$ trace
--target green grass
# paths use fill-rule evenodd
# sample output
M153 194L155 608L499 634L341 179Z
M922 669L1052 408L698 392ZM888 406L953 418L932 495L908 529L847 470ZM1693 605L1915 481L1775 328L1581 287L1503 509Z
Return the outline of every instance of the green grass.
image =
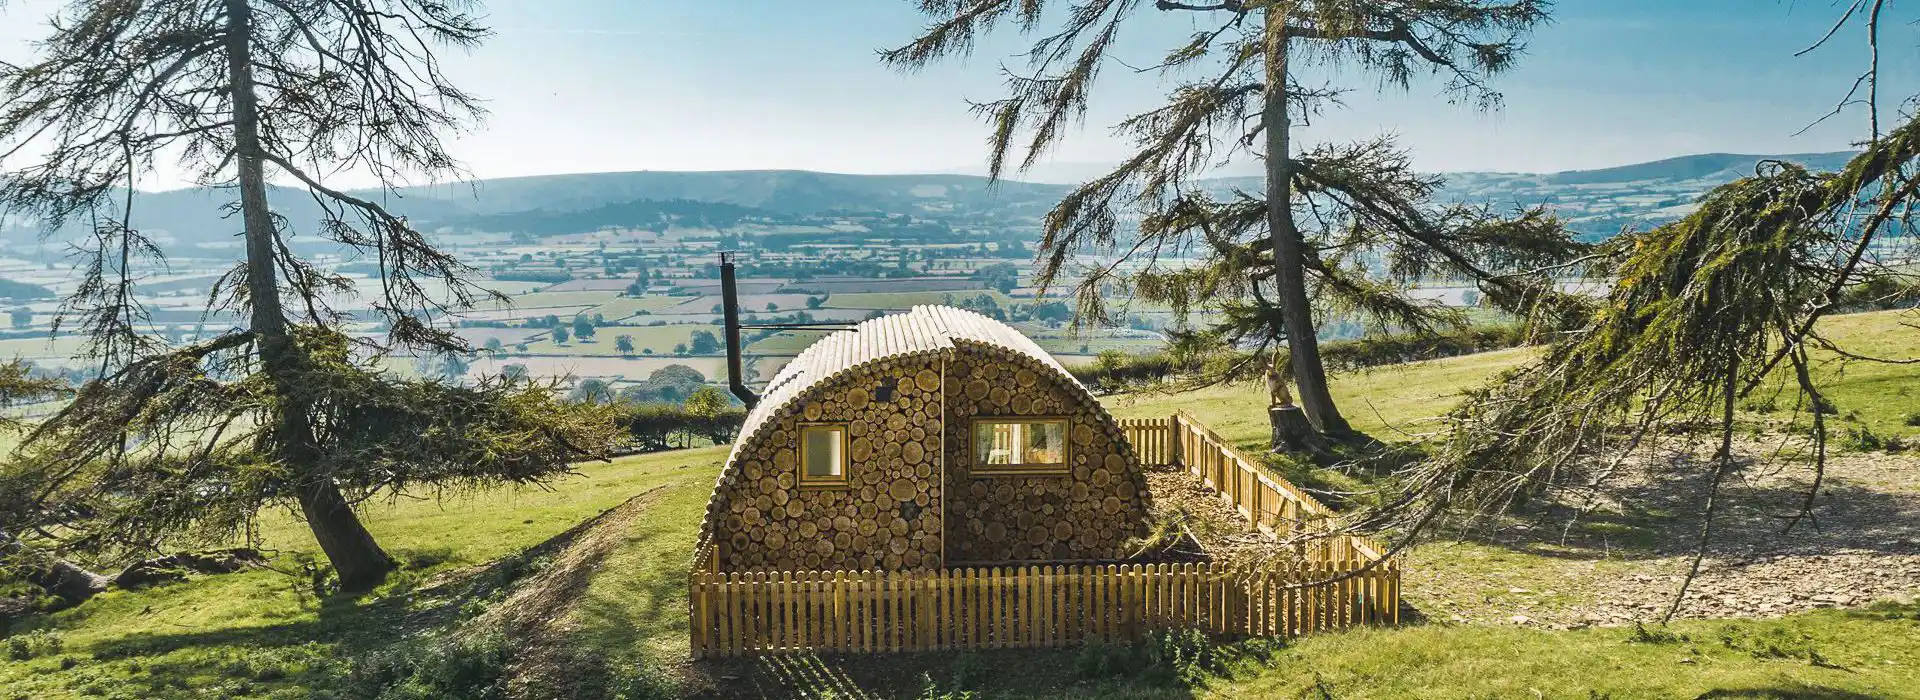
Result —
M1332 697L1357 700L1363 698L1611 697L1620 698L1723 697L1893 698L1920 697L1920 606L1883 605L1869 610L1820 612L1767 621L1708 621L1676 623L1669 631L1680 638L1636 642L1630 629L1602 628L1557 632L1506 627L1430 625L1400 629L1366 629L1306 638L1278 653L1266 668L1220 685L1221 694L1232 697L1315 697L1317 683Z
M916 305L943 304L949 296L956 301L962 300L985 294L991 297L1003 308L1014 302L1011 298L996 291L970 290L955 292L934 291L912 292L839 293L829 296L824 308L845 309L894 309L903 310Z
M1382 440L1398 441L1439 428L1431 419L1456 405L1465 389L1480 386L1500 372L1522 365L1534 357L1533 349L1515 349L1377 368L1330 379L1335 402L1355 428ZM1920 365L1881 364L1861 361L1839 362L1832 352L1815 351L1816 375L1845 420L1866 427L1878 435L1920 438L1920 426L1908 425L1909 416L1920 415ZM1265 448L1269 437L1264 386L1247 384L1213 387L1172 397L1152 394L1111 397L1107 403L1122 417L1168 416L1173 410L1186 410L1242 448ZM1920 323L1911 313L1893 311L1833 316L1821 322L1820 331L1840 346L1858 354L1895 359L1920 358L1920 331L1901 323ZM1778 419L1791 407L1791 396L1781 398Z
M1479 385L1500 372L1520 365L1533 357L1533 350L1515 349L1379 368L1334 377L1330 383L1336 403L1356 429L1386 440L1436 429L1431 420L1456 404L1464 389ZM1175 396L1148 394L1115 396L1106 400L1116 415L1124 417L1162 417L1183 409L1243 449L1264 448L1270 437L1264 386L1245 384L1212 387Z
M620 297L606 301L588 310L589 314L602 314L609 320L623 319L642 311L655 313L686 301L687 297L673 297L662 295L653 295L642 297ZM644 322L644 317L638 320Z
M535 292L510 296L506 302L486 301L476 304L475 310L504 310L531 311L537 309L577 309L607 303L620 297L620 291L575 291L573 292ZM561 313L549 310L542 313Z
M62 639L61 652L0 665L0 699L97 696L133 698L310 697L303 689L338 682L357 655L398 642L411 631L409 618L440 619L467 602L422 595L422 583L523 551L645 490L664 486L655 505L664 516L627 535L628 545L597 576L581 613L605 654L638 660L640 654L685 655L685 617L667 599L684 596L683 571L722 449L711 448L625 458L609 464L583 465L581 472L550 489L503 489L424 500L405 499L366 508L367 525L390 552L408 564L382 590L361 599L316 600L298 577L268 570L197 578L187 583L143 590L107 592L72 610L16 623L9 635L40 628ZM273 511L262 519L264 545L283 554L276 564L290 569L297 555L311 556L316 548L302 526L285 512ZM652 598L635 594L645 586L662 586ZM656 611L643 625L640 610L649 605ZM629 643L614 647L621 634Z
M661 489L595 571L561 624L567 648L611 667L652 676L687 667L684 574L698 521L724 449L710 448L589 464L551 489L506 489L372 504L365 513L375 536L408 565L383 589L362 598L315 599L299 577L268 571L196 578L189 583L105 594L79 608L15 623L0 647L18 644L30 658L0 662L0 700L77 697L174 698L251 697L345 697L366 658L451 627L493 599L463 594L448 582L473 581L536 565L478 567L503 561L640 492ZM1910 603L1849 611L1823 611L1764 621L1676 622L1666 638L1636 640L1631 629L1600 628L1566 631L1436 622L1316 635L1267 650L1259 644L1222 648L1223 665L1206 671L1159 668L1163 662L1096 649L859 657L814 656L692 667L695 677L894 697L918 693L923 675L944 687L969 686L989 697L1183 698L1196 696L1308 698L1471 697L1920 697L1920 608ZM1516 350L1388 368L1337 378L1334 392L1357 427L1381 437L1432 429L1421 422L1457 402L1459 392L1527 359L1528 351ZM1258 446L1266 430L1258 389L1229 386L1186 395L1129 397L1112 401L1121 415L1156 416L1186 409L1242 445ZM1540 591L1570 563L1549 555L1474 544L1446 543L1412 558L1436 574L1489 575ZM1835 377L1835 400L1867 427L1913 435L1898 419L1920 367L1854 367ZM1840 317L1825 326L1831 336L1888 354L1919 351L1912 333L1887 314ZM287 512L264 515L261 534L283 570L316 551L304 528ZM1428 594L1410 580L1407 597L1418 606Z
M54 358L63 359L71 357L84 350L86 341L85 336L69 334L54 338L48 338L43 333L32 338L8 339L0 340L0 361L17 357L30 358Z
M615 346L620 335L633 335L635 356L643 355L645 349L652 348L654 356L670 356L678 343L689 343L693 332L701 329L719 336L721 328L708 324L673 324L658 326L605 326L597 328L593 338L584 340L573 335L570 328L568 341L564 344L555 344L550 333L526 343L528 353L602 357L622 356ZM518 352L510 345L508 351Z

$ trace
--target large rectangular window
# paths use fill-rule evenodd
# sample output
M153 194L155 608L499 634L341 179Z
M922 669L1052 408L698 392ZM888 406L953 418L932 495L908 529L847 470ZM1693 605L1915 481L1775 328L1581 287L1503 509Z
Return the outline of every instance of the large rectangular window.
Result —
M976 419L973 424L974 473L1057 473L1066 471L1068 464L1068 421L1064 418L1007 417Z
M800 451L801 484L813 486L842 486L846 484L847 460L846 425L805 425L800 428Z

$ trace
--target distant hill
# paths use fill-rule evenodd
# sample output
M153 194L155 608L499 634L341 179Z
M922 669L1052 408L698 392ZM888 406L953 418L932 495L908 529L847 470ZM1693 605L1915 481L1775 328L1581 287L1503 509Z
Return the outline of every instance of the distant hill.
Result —
M429 230L476 231L546 235L591 231L604 227L646 228L663 221L725 225L743 218L778 221L784 217L820 217L843 213L869 216L902 214L941 220L954 228L1030 230L1067 190L1067 185L1005 181L994 183L975 175L858 175L786 170L751 171L648 171L530 176L407 188L383 197L390 207ZM1445 174L1444 200L1508 206L1550 205L1588 238L1604 238L1627 226L1647 227L1685 216L1698 196L1718 185L1752 173L1758 160L1777 159L1802 163L1816 169L1834 169L1846 162L1849 152L1783 155L1701 154L1601 169L1540 174L1471 172ZM200 188L144 193L136 199L134 225L169 244L232 242L240 226L223 208L234 197L231 190ZM311 231L320 214L312 199L299 190L271 188L273 204L297 231ZM1219 192L1260 188L1259 178L1235 177L1201 181L1203 186ZM38 233L17 221L0 235L19 241ZM75 229L56 238L72 239L83 233Z
M1834 152L1780 155L1700 154L1607 168L1546 173L1459 172L1441 174L1446 183L1438 198L1443 201L1491 204L1497 207L1550 206L1585 238L1599 239L1615 235L1624 227L1647 228L1681 218L1693 210L1697 198L1717 186L1753 174L1757 164L1765 159L1795 162L1815 170L1833 170L1842 167L1854 153ZM1258 189L1262 182L1260 178L1238 177L1204 181L1208 188L1222 193L1237 189Z

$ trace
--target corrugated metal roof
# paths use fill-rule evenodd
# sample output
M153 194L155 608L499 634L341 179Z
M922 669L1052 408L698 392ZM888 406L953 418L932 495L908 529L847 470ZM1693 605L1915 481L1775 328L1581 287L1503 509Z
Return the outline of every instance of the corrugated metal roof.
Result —
M884 360L950 352L959 344L973 344L997 347L1020 354L1055 371L1057 377L1086 390L1065 368L1027 336L999 321L974 312L948 306L928 305L864 321L849 330L839 331L811 344L783 367L762 391L760 402L747 416L719 477L719 486L729 482L742 449L808 390L850 370ZM716 490L700 540L705 543L711 532L720 488Z
M762 391L760 404L746 417L736 448L796 397L809 388L843 371L881 360L948 351L959 341L995 346L1018 352L1044 363L1078 386L1066 369L1028 337L1005 324L977 313L948 306L927 305L861 322L852 329L836 332L810 345L782 368Z

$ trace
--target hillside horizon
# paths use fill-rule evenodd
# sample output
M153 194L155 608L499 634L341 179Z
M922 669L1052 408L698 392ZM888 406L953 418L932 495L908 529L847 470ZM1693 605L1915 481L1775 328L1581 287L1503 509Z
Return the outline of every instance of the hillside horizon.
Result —
M1856 151L1831 151L1774 154L1713 152L1689 154L1603 167L1548 171L1504 170L1469 170L1429 171L1435 175L1486 176L1560 176L1579 175L1612 176L1622 180L1646 179L1642 177L1624 177L1630 173L1666 169L1676 172L1699 171L1702 176L1740 164L1751 164L1766 160L1821 164L1851 158ZM922 172L848 172L799 168L687 169L643 169L546 173L474 178L431 184L409 185L398 188L401 192L463 187L483 183L516 183L559 178L585 178L609 176L710 175L810 175L857 178L943 178L969 182L990 179L986 175L952 170L933 170ZM1013 185L1070 186L1066 181L1014 177L1003 177L994 182ZM183 187L135 190L143 194L164 194L221 188L208 186ZM1223 174L1197 179L1201 183L1254 178L1258 175ZM1103 172L1108 166L1096 163L1062 163L1052 167L1099 169ZM375 191L364 187L349 190L356 192ZM1715 167L1700 170L1707 163Z
M848 214L885 217L901 215L1025 238L1036 237L1043 216L1071 189L1066 185L947 173L905 174L857 174L785 169L757 170L645 170L517 176L402 187L389 194L376 190L352 190L359 195L385 199L396 213L410 217L425 230L445 232L523 233L540 236L614 229L644 229L671 222L701 221L786 223ZM1853 155L1847 151L1772 155L1720 153L1694 154L1598 169L1537 173L1457 172L1435 173L1446 181L1437 201L1520 207L1548 205L1585 239L1606 238L1627 227L1646 228L1682 217L1705 191L1750 174L1759 160L1788 160L1819 170L1838 169ZM219 187L142 191L135 201L133 225L173 243L216 244L230 240L237 224L222 213L229 194ZM273 186L269 198L296 231L310 231L322 215L303 189ZM1260 176L1202 178L1193 184L1221 194L1259 188ZM17 243L40 233L38 226L20 222L0 227ZM71 226L53 242L85 236L81 227Z

